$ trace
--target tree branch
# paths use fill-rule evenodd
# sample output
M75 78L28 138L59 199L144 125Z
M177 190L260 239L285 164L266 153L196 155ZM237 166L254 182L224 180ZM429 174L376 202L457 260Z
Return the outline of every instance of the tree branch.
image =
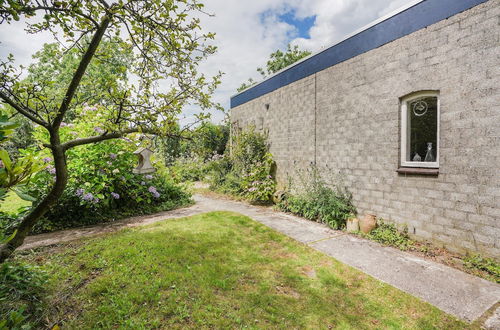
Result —
M83 56L70 84L68 88L65 96L62 102L58 112L53 122L52 127L57 129L60 125L69 106L74 96L82 78L99 45L106 30L111 20L109 16L104 16L100 25L93 37L88 47L86 52Z
M157 131L148 129L132 128L117 132L105 133L101 135L84 138L81 138L66 142L62 144L63 150L67 150L77 146L100 142L108 140L120 138L126 135L133 133L142 133L156 135L164 135L166 134L161 134ZM171 134L167 134L167 136L171 136L173 137L178 135Z
M44 121L43 121L32 114L31 114L29 110L21 106L15 102L4 93L4 92L0 91L0 97L3 101L11 106L19 113L26 117L30 120L42 126L47 128L49 125Z

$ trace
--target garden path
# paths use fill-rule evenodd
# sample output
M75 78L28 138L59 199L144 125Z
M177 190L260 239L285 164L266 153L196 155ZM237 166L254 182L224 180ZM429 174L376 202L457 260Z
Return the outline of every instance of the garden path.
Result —
M389 247L385 247L380 244L330 229L324 225L291 215L276 211L268 207L255 206L236 201L199 195L194 195L195 204L189 207L160 213L150 216L134 217L108 224L32 236L28 237L21 249L27 249L56 244L84 237L115 231L121 228L139 226L154 223L162 220L183 217L211 211L233 211L250 217L257 221L357 269L423 300L450 314L467 321L474 321L499 304L500 296L500 285L482 279L441 264ZM500 329L500 307L484 324L493 329Z

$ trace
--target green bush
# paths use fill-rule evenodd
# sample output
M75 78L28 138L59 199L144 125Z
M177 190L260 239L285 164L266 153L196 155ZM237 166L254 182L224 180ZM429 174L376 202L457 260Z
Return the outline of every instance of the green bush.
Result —
M288 190L283 197L278 203L278 208L286 212L290 212L308 219L326 224L335 229L343 228L348 218L352 213L356 213L355 209L352 203L352 196L345 188L340 185L332 186L328 185L315 167L312 167L304 173L298 173L299 185L295 186L292 182L289 185Z
M155 138L155 144L165 162L169 166L175 166L176 161L181 160L197 160L201 163L207 162L215 155L220 155L224 154L229 137L229 126L225 124L216 125L209 122L205 122L190 131L181 133L181 129L178 124L174 128L174 135L167 137L159 137Z
M137 158L133 153L137 147L131 140L120 139L82 146L69 150L67 156L69 180L63 195L60 199L33 228L34 233L44 232L86 225L90 225L127 216L145 214L169 209L189 203L190 196L181 185L177 184L172 180L157 173L148 175L133 174L133 169L137 162ZM48 156L44 159L48 165L46 169L34 176L29 186L28 193L33 196L39 201L46 194L54 179L55 172L52 166L52 159ZM69 134L76 129L89 129L84 125L73 127L65 124L61 130L63 135Z
M133 152L135 145L120 140L105 142L73 149L68 154L68 167L69 177L68 184L62 196L59 200L34 227L33 232L38 233L86 225L90 225L122 217L150 213L170 209L189 202L190 196L181 186L157 174L143 175L132 173L133 168L137 160ZM38 201L46 192L54 178L53 169L50 165L46 170L41 172L35 176L30 187L30 194L36 196Z
M168 167L165 175L171 178L176 182L181 183L185 182L189 182L202 181L207 173L206 164L202 161L196 158L179 158L174 161L172 165Z
M375 229L365 236L370 239L386 245L392 246L400 249L405 251L414 248L414 243L409 237L408 232L406 227L403 231L399 231L394 224L386 223L382 220L379 220L377 227Z
M270 153L265 135L255 132L253 127L233 137L234 141L231 147L231 152L227 152L223 155L215 155L207 165L207 174L211 189L242 197L250 201L258 203L266 203L270 202L276 189L276 183L273 176L274 162Z
M43 302L44 288L47 281L47 275L37 267L17 262L6 262L0 265L0 329L28 329L32 327L32 323L36 324L43 311Z

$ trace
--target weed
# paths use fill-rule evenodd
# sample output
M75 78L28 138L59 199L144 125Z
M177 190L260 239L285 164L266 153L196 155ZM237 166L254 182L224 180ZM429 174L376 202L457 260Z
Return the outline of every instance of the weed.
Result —
M378 226L372 231L364 236L372 240L380 243L386 245L392 246L404 251L414 248L415 246L414 242L409 238L407 229L406 227L403 231L399 231L394 224L386 223L382 220L379 220Z
M473 255L467 256L464 260L464 266L470 270L475 271L480 270L478 271L486 272L495 282L500 283L500 264L493 259L480 256L481 255Z

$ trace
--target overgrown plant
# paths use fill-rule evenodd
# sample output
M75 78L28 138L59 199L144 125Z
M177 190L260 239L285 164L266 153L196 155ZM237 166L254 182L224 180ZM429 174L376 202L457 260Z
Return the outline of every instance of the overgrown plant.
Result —
M242 197L253 202L266 203L270 202L276 189L276 183L273 175L275 165L267 143L267 138L264 134L255 132L255 128L251 127L234 136L230 149L223 155L215 155L212 160L208 165L208 175L210 184L212 189Z
M480 271L486 273L488 278L489 278L497 283L500 283L500 264L492 258L488 258L475 254L467 256L464 260L464 266L474 273L477 271Z
M415 247L415 243L409 238L407 227L404 227L401 231L397 228L395 224L384 222L381 218L378 221L377 227L368 234L364 235L366 237L374 241L376 241L382 244L392 246L404 251L416 248Z
M312 166L304 171L297 171L296 179L299 179L295 182L290 178L290 182L286 192L281 200L277 204L278 208L286 212L290 212L314 221L324 223L335 229L339 229L344 227L348 217L356 211L352 203L352 196L344 186L338 176L331 175L328 182L319 172L315 166Z
M0 247L0 262L5 261L23 242L25 237L49 209L55 205L64 192L68 181L68 151L79 146L120 138L130 133L139 132L166 136L172 134L172 128L185 105L194 104L202 111L220 107L211 100L211 95L220 81L220 74L211 79L199 73L197 65L216 50L210 43L215 34L201 32L199 15L203 13L203 5L196 0L176 1L149 0L139 1L42 1L27 0L23 1L4 1L0 3L0 23L7 24L22 17L26 23L28 32L34 34L45 31L64 38L64 47L76 50L78 59L71 65L70 75L62 82L60 92L55 94L52 87L60 72L46 67L36 81L24 80L21 70L14 65L14 57L10 55L0 61L0 99L14 114L22 116L47 131L49 138L44 147L50 150L56 178L48 192L27 215L22 218L13 239ZM114 63L110 61L110 47L101 47L105 41L114 42L122 46L133 56L129 66L119 68L127 71L134 79L106 77L98 83L88 77L88 69L92 63L103 62L112 67ZM60 131L64 122L69 123L74 116L83 115L79 110L88 100L87 95L92 95L98 100L87 105L96 108L103 116L91 135L77 134L67 140L62 139ZM52 57L51 66L60 66L61 57ZM199 119L207 117L202 114Z
M48 278L47 274L37 267L17 262L7 262L0 265L0 329L31 329L31 327L38 323L43 310L43 296L45 292L44 288Z

